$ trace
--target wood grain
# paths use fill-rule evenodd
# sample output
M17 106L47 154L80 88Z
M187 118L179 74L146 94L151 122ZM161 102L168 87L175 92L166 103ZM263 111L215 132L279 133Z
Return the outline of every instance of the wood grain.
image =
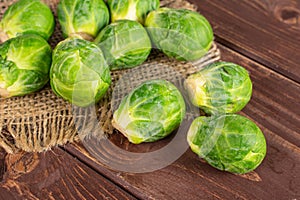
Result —
M300 0L266 0L262 1L258 0L246 1L230 0L188 0L197 5L199 12L205 16L212 24L217 41L243 54L299 83L300 81L300 70L299 63L300 53L299 49L300 43Z
M7 154L4 149L0 147L0 182L3 180L3 176L5 172L6 168L5 163L5 157Z
M68 154L60 149L56 148L55 150L42 153L19 153L6 155L5 161L6 169L1 183L0 181L0 199L10 200L11 199L83 199L135 199L134 197L122 190L100 175L77 160L73 158Z
M267 156L261 165L253 172L243 175L236 175L216 170L200 159L188 149L175 163L151 173L145 173L135 174L110 170L90 155L80 143L70 145L40 154L19 153L14 155L8 155L0 148L0 199L145 199L261 199L300 199L300 104L299 100L300 88L299 48L300 44L300 0L283 1L279 0L250 1L200 0L188 0L198 5L199 11L206 16L213 26L218 45L222 52L222 60L235 62L247 68L253 82L253 95L251 101L240 114L246 116L256 122L266 136L267 142ZM123 137L115 135L110 139L120 147L137 152L154 151L164 145L172 138L149 145L132 145Z
M285 141L296 147L300 147L300 103L299 99L300 89L300 85L277 73L261 65L256 64L248 59L242 57L237 53L229 49L219 45L222 53L221 59L225 61L229 61L237 63L244 67L249 71L251 79L253 83L253 93L249 104L243 109L243 113L247 114L251 118L257 123L283 139Z
M254 86L253 98L241 114L246 116L255 121L265 134L267 141L267 156L261 165L254 172L244 175L235 175L219 171L211 167L202 161L193 153L189 149L179 160L167 167L151 173L137 174L131 174L123 172L117 172L107 169L99 162L92 157L80 144L74 145L68 145L65 147L67 151L92 167L120 186L126 189L139 198L144 199L253 199L291 199L300 197L300 140L299 131L300 118L298 110L299 106L298 95L300 91L300 86L294 82L251 60L219 44L222 54L222 60L235 62L246 67L251 74ZM124 140L122 146L129 147ZM140 147L141 153L146 150ZM116 138L114 142L121 142Z

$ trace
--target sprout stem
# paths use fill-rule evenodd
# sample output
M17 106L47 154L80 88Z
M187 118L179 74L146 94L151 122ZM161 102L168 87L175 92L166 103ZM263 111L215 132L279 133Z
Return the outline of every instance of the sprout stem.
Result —
M1 30L0 33L0 43L3 43L9 39L9 38L7 34Z
M95 38L89 34L81 32L76 32L78 33L72 33L71 32L70 37L73 37L83 39L88 41L92 41L90 42L94 41Z
M125 129L122 127L117 123L116 122L113 118L111 122L113 127L115 128L125 136L127 137L127 135Z
M6 89L0 88L0 100L3 96L3 98L8 98L10 95L8 91Z

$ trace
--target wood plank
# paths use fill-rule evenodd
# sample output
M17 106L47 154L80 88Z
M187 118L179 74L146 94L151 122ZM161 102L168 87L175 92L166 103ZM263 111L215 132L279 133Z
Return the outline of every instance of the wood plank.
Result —
M222 56L221 60L235 62L243 66L249 71L251 79L253 83L253 93L249 104L243 109L243 113L247 114L255 121L293 145L300 147L300 103L299 99L300 89L300 85L277 73L261 65L256 64L247 59L241 59L242 57L237 53L224 47L220 46Z
M62 150L58 148L52 150L44 153L19 153L6 155L5 160L5 171L2 182L0 180L0 199L82 199L135 199L134 197L113 184L109 181ZM0 169L2 169L3 161L0 165Z
M160 170L149 173L143 173L135 174L110 170L90 155L81 144L69 145L65 147L67 151L109 178L118 185L125 188L139 198L144 199L246 199L297 199L300 195L300 147L299 125L300 123L298 94L300 93L300 86L294 82L251 60L219 44L222 54L223 60L235 62L246 67L249 71L253 80L254 90L252 99L241 114L245 115L255 121L263 131L266 137L268 150L266 158L263 162L254 172L244 175L235 175L216 170L200 160L196 155L189 150L174 163ZM128 141L117 139L119 137L114 135L114 142L123 143L118 145L130 150L130 145ZM142 145L134 148L134 151L148 152ZM97 149L97 141L95 141L95 146Z
M4 149L0 147L0 182L2 181L4 173L5 173L5 167L6 169L5 164L5 159L6 153Z
M246 1L240 1L236 0L232 1L222 0L188 0L197 5L199 12L205 16L212 24L217 41L253 59L290 78L299 83L300 81L300 72L299 63L300 53L299 49L300 43L300 0L268 0L262 1L258 0Z

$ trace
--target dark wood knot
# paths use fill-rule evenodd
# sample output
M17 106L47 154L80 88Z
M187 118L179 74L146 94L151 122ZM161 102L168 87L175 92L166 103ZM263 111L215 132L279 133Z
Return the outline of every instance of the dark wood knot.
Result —
M296 26L300 28L300 10L294 9L296 8L288 7L284 7L286 8L282 8L280 12L280 20L287 24L294 26Z

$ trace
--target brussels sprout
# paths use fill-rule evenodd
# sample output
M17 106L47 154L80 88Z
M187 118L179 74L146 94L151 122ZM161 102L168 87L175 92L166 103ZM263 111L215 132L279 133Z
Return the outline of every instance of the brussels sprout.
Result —
M209 23L206 18L198 13L189 10L181 9L162 8L155 11L150 12L147 17L145 23L145 27L147 27L147 30L153 43L156 47L164 52L167 56L177 58L175 59L182 60L193 61L198 59L205 55L210 48L212 44L213 40L213 32L211 27Z
M167 81L163 80L151 80L143 83L128 94L121 102L118 108L114 113L112 123L114 127L127 137L130 142L137 144L144 142L152 142L164 138L177 128L178 128L185 116L185 102L180 92L174 85Z
M91 42L73 37L60 42L53 51L53 59L50 71L50 82L52 89L57 95L62 97L76 106L84 107L93 103L97 103L106 92L111 83L110 71L101 51L96 45Z
M196 118L193 122L188 132L187 140L193 152L194 152L209 163L212 166L220 170L224 170L229 172L241 174L249 172L258 167L266 155L266 143L264 135L255 123L245 117L235 114L227 114L218 116L204 117L204 116Z
M216 62L204 68L197 73L192 75L187 78L184 84L191 102L196 106L200 107L204 112L208 114L225 113L234 113L240 111L249 101L251 97L252 93L252 83L248 73L246 69L236 64L228 62Z
M114 22L121 19L125 19L137 21L143 25L147 15L150 11L155 10L159 8L160 4L159 0L108 0L108 5L110 10L111 16L111 21Z
M39 36L34 34L27 34L25 35L19 36L8 40L0 46L0 97L5 98L13 96L20 96L34 92L41 89L49 80L49 71L51 63L51 55L52 51L49 45L46 40Z
M57 11L58 15L58 18L64 37L69 37L73 35L80 35L83 39L92 40L96 37L100 30L109 23L109 12L107 7L103 0L84 1L80 0L61 0L58 5Z
M145 61L150 53L151 49L151 42L146 31L142 25L137 22L129 20L119 20L118 22L112 23L107 26L102 30L94 41L102 50L111 70L121 69L126 68L131 68L139 65Z
M54 30L55 21L54 23L54 17L49 7L38 0L20 0L9 7L6 11L0 23L0 40L3 42L10 38L18 36L22 34L29 33L38 34L48 41Z

